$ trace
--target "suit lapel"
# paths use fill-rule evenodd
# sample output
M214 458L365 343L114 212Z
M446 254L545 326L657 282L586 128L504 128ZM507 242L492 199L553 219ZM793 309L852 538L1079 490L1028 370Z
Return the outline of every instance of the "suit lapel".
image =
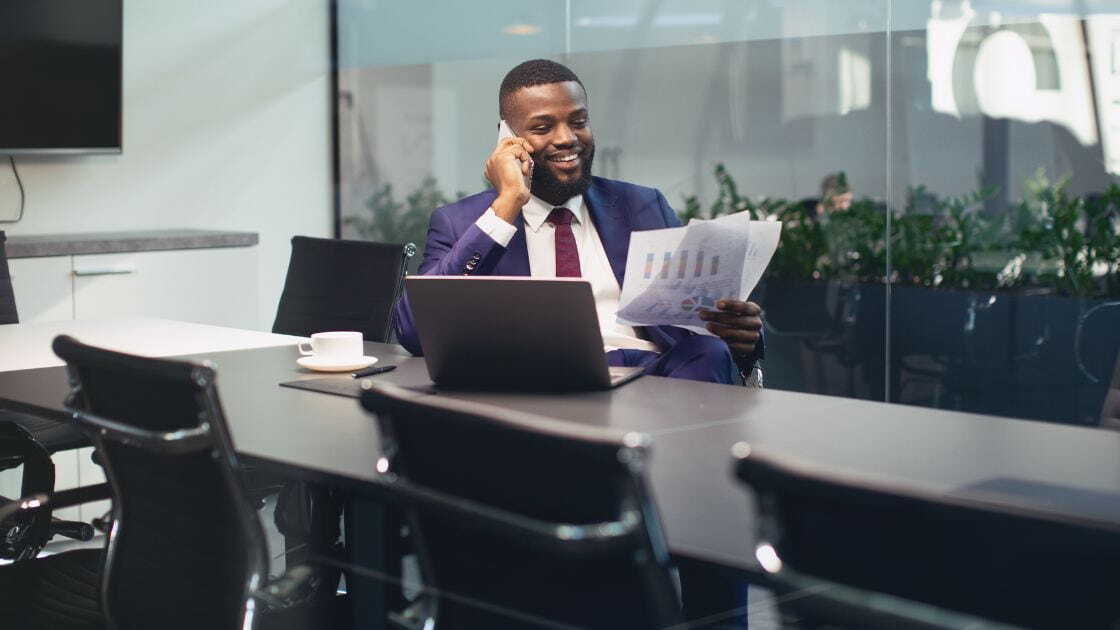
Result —
M625 213L625 209L619 206L617 195L599 180L594 179L585 196L591 219L596 228L613 272L620 286L623 284L631 227Z
M621 288L623 284L632 226L627 213L628 209L621 204L618 195L600 180L595 179L585 195L591 218L596 227L613 272ZM647 338L663 350L672 347L679 339L678 331L684 334L684 330L666 326L648 326L639 328L644 331Z

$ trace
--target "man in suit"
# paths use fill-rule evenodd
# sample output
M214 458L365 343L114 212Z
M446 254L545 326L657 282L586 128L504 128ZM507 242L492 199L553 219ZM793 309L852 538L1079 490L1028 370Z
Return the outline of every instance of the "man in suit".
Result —
M530 60L509 71L499 90L499 113L515 137L502 138L485 163L485 176L494 188L440 208L432 214L424 256L419 272L431 275L490 275L552 277L580 276L591 282L610 364L644 367L649 374L731 384L743 382L763 353L761 309L755 302L722 299L715 310L700 313L714 336L701 335L673 326L628 327L615 322L631 232L679 226L680 221L661 193L654 189L591 176L594 147L585 88L575 74L563 65L547 60ZM406 293L396 306L395 321L398 340L414 354L422 353Z

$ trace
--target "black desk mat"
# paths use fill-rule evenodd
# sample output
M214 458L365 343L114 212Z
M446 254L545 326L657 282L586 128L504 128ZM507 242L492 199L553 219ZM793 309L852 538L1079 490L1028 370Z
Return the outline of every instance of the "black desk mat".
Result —
M299 380L279 383L280 386L347 397L356 399L360 397L363 390L361 385L366 379L352 377L347 373L346 375L332 376L320 378Z

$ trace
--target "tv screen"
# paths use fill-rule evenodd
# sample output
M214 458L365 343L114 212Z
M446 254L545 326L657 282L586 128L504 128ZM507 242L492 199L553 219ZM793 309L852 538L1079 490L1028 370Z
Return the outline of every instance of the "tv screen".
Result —
M121 147L121 78L122 0L0 0L0 154L63 152L119 152Z

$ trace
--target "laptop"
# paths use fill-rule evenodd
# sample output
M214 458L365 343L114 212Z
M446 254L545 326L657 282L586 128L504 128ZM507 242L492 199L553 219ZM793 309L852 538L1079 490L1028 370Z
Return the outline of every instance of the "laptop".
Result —
M643 374L645 369L608 366L590 282L578 278L538 279L519 277L408 276L405 283L429 375L436 385L454 387L511 388L545 391L614 388Z

